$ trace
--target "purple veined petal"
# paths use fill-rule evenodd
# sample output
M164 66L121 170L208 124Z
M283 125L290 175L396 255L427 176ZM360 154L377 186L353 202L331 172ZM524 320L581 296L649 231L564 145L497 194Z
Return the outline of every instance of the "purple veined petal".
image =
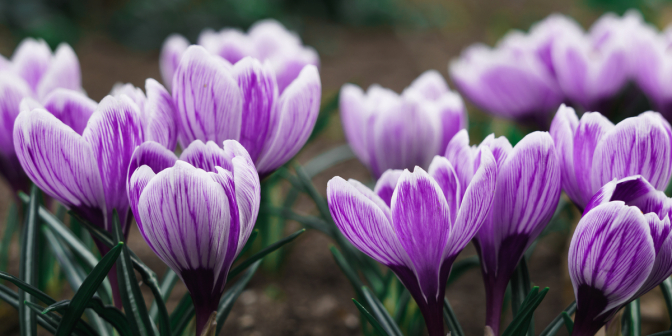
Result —
M135 148L128 167L127 177L130 181L132 176L137 170L143 166L146 166L151 169L154 173L157 173L173 166L178 159L175 154L158 143L153 141L146 141ZM127 188L130 188L130 184Z
M413 173L405 169L400 177L391 202L392 218L395 233L413 265L421 289L426 300L438 298L440 287L444 286L440 281L439 271L442 264L445 247L450 238L453 228L450 218L450 209L439 185L422 168L416 167Z
M127 189L130 207L134 216L135 220L142 235L153 250L156 248L151 245L150 240L146 238L146 234L144 231L144 226L139 215L138 206L140 197L144 189L151 179L156 176L152 168L146 165L142 165L132 171L129 175L129 182L127 186ZM136 154L138 151L136 148Z
M27 82L32 91L36 91L38 85L44 74L50 66L52 59L52 55L51 50L45 41L41 39L37 40L32 38L25 38L16 49L12 57L12 61L15 72Z
M386 171L385 171L377 181L375 186L374 191L384 202L389 208L391 205L392 196L396 187L399 178L404 170L396 169L391 169Z
M107 96L101 101L96 110L91 116L88 124L83 133L83 138L90 145L102 179L106 205L110 215L115 208L119 212L120 220L124 221L128 208L128 198L126 189L128 168L135 148L143 142L143 132L138 107L132 100L125 95L118 98ZM110 230L110 226L104 229Z
M304 145L312 131L319 113L321 94L321 83L319 74L316 67L308 64L301 72L299 76L282 94L272 113L269 134L264 148L255 162L260 174L270 173L293 157Z
M237 81L243 97L242 112L242 128L240 136L240 142L247 150L253 161L257 160L263 148L269 132L271 128L270 124L274 106L278 98L278 91L274 72L268 63L263 64L251 57L246 57L234 65L232 74Z
M578 204L579 200L582 199L581 193L576 180L576 176L574 164L574 136L579 124L579 120L573 108L567 106L562 104L556 113L550 127L550 133L554 141L561 171L563 189L568 195L570 199Z
M385 265L406 265L407 255L400 243L388 218L382 209L372 200L363 194L352 184L339 177L334 177L328 182L327 191L328 204L332 216L339 229L351 243L361 251L377 261Z
M271 19L267 19L256 22L248 31L248 36L253 40L257 50L257 58L262 59L268 58L283 48L301 46L301 41L297 34L289 31L280 23L278 21Z
M260 204L260 180L254 164L245 148L239 143L234 140L226 140L223 145L225 152L233 157L231 160L237 205L239 209L239 213L241 231L236 254L240 253L253 230L258 215Z
M507 158L509 154L513 149L510 143L506 137L502 136L495 138L494 134L490 134L479 144L478 148L479 150L485 147L489 148L499 168L501 168ZM480 163L479 161L480 157L476 156L475 164L474 165L474 169L477 169Z
M430 165L429 164L428 174L434 179L441 189L446 200L450 213L450 221L454 224L456 219L459 207L460 207L462 194L461 189L466 187L461 186L454 169L449 160L441 156L435 156Z
M224 29L215 36L217 40L212 51L210 48L211 53L218 55L233 64L234 64L241 60L247 56L256 56L256 52L251 40L241 31L237 29ZM201 40L199 37L199 45Z
M8 158L14 154L14 149L12 133L15 121L20 111L20 104L23 98L32 96L31 90L28 84L20 77L8 71L0 72L0 124L2 128L0 132L0 153Z
M665 216L662 220L654 213L648 213L644 215L650 229L655 253L655 259L653 266L644 283L633 297L638 297L650 291L659 285L672 274L672 229L669 217Z
M568 258L569 272L578 306L577 317L584 315L586 320L592 321L599 317L603 320L607 320L612 309L617 308L631 300L645 281L653 266L655 255L653 243L647 222L640 210L635 207L626 206L621 202L611 202L600 205L584 215L575 231L570 244ZM586 312L582 312L583 305L587 306Z
M217 172L208 172L209 176L222 187L228 200L229 213L231 218L229 229L227 247L225 251L219 251L220 254L225 253L222 257L221 262L215 265L215 274L223 274L223 277L219 283L221 287L217 287L215 290L221 293L225 284L227 274L230 267L234 262L240 247L238 246L239 242L246 243L247 237L242 232L240 210L237 201L235 189L236 188L235 181L231 172L220 167L216 167Z
M85 215L100 208L105 215L105 193L92 146L88 143L78 134L44 109L35 109L31 111L22 112L17 118L13 131L16 153L24 170L35 184L46 193L72 209Z
M588 112L583 114L574 133L573 144L574 142L573 155L574 172L576 179L576 183L579 194L579 198L575 201L579 207L584 207L590 198L601 185L595 187L600 181L594 181L591 172L598 163L599 159L597 155L596 149L604 144L606 140L606 134L614 128L614 125L606 118L597 112ZM611 178L604 182L608 182Z
M392 216L390 207L377 193L358 181L353 179L349 179L348 183L361 193L365 197L372 201L377 207L381 209L390 223L392 223Z
M641 175L658 190L664 190L669 182L672 169L669 164L672 153L668 131L660 122L658 118L652 118L650 114L637 117L627 118L614 127L611 131L606 134L595 150L591 177L593 191L598 190L603 185L615 178L621 178L634 175Z
M449 91L435 102L437 109L439 113L442 126L442 140L440 146L440 153L444 152L449 142L461 129L465 129L468 123L466 109L463 101L460 95L455 92Z
M167 89L171 90L173 79L173 77L180 62L181 56L190 44L188 40L182 36L177 34L173 34L166 39L162 47L160 55L159 64L163 82Z
M370 113L367 103L367 98L361 88L353 84L344 84L341 88L339 98L339 107L343 126L343 130L351 148L361 162L368 166L369 164L369 155L366 142L367 120Z
M421 94L426 99L436 101L440 99L445 94L449 92L449 88L443 76L437 70L428 70L415 79L406 90L413 90Z
M142 113L145 135L145 140L150 140L155 141L161 144L169 150L174 150L177 143L177 136L176 113L174 104L171 95L162 85L152 78L148 78L145 83L146 97L146 101Z
M56 50L50 65L43 75L36 89L37 96L43 99L54 90L58 88L81 91L81 73L79 61L73 49L67 43L61 43Z
M147 101L147 97L140 87L136 87L130 83L121 83L117 82L119 83L115 83L112 89L109 94L114 97L120 97L121 95L125 95L133 101L138 107L141 112L145 111L145 106Z
M40 103L36 100L30 97L26 97L21 100L19 107L20 112L28 111L29 112L35 109L45 109L45 107Z
M181 153L180 160L187 162L197 168L199 168L209 172L217 172L216 167L221 167L228 171L232 171L233 169L231 161L233 157L232 153L228 153L211 140L204 144L201 140L195 140Z
M466 246L478 232L490 214L492 206L498 171L496 160L488 148L485 148L480 151L480 164L470 184L465 187L464 199L461 202L454 224L449 243L447 245L444 254L446 258L455 258Z
M320 64L318 54L313 48L307 47L297 47L284 48L281 53L277 53L271 57L265 59L272 65L275 70L278 89L281 94L296 78L297 78L304 67L308 65L313 65L318 68Z
M475 169L474 163L477 152L476 147L469 146L469 138L467 130L463 129L458 132L451 140L446 148L445 156L451 163L459 179L460 185L469 185L474 173ZM461 191L466 191L466 187L465 189ZM459 197L462 198L463 194Z
M228 139L239 139L241 130L243 97L235 79L226 65L226 61L216 56L211 55L201 46L190 46L184 53L174 76L173 87L173 98L177 112L176 119L178 125L179 141L183 148L196 139L207 141L211 140L220 143Z
M72 128L76 132L81 135L86 127L89 119L97 107L98 104L81 92L62 88L59 88L54 90L44 98L44 108L50 112L64 123Z

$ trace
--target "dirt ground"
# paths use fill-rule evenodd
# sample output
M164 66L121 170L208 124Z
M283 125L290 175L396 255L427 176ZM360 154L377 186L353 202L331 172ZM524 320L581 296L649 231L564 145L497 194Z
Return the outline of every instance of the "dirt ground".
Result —
M465 17L460 25L427 31L403 31L386 28L366 29L351 29L318 22L308 22L303 40L319 49L322 63L320 72L325 95L334 94L344 82L354 82L364 87L376 82L399 92L425 70L436 69L446 76L448 60L457 56L463 47L477 41L493 42L501 33L491 27L502 17L525 8L525 14L538 20L557 9L592 21L591 14L581 14L571 5L539 1L508 1L493 8L487 0L478 0L458 8ZM359 335L358 313L351 300L354 293L348 281L335 264L328 249L330 240L318 232L309 231L292 244L283 267L276 275L259 271L235 305L221 334L253 336L316 335L316 336ZM158 52L141 53L129 50L101 35L93 33L84 38L75 48L81 63L84 88L93 99L100 100L118 80L142 87L147 76L159 79ZM530 274L535 285L552 288L534 316L537 330L541 331L573 298L565 263L567 237L552 234L540 243L530 262ZM479 271L472 269L447 290L447 295L467 335L483 335L485 297ZM298 157L300 163L324 151L345 143L337 116L325 132L313 143L306 147ZM335 175L369 181L370 175L359 162L353 160L331 168L315 177L314 181L318 189L324 194L327 181ZM642 304L646 332L667 329L666 313L661 299L654 298ZM161 276L166 267L149 249L134 225L128 243L132 250ZM0 335L18 335L18 323L15 313L5 304L0 304ZM0 34L0 54L10 55L14 46L8 36ZM185 292L184 286L179 282L168 304L170 312ZM12 249L10 272L18 274L18 243ZM296 210L307 213L314 212L310 201L301 198ZM10 191L3 181L0 185L0 199L10 200ZM9 202L3 200L0 204L0 218L4 220ZM462 257L475 254L474 247L470 246L463 252ZM298 224L294 223L286 230L296 229ZM519 22L529 22L529 16ZM5 223L0 222L0 233ZM563 329L557 335L566 335Z

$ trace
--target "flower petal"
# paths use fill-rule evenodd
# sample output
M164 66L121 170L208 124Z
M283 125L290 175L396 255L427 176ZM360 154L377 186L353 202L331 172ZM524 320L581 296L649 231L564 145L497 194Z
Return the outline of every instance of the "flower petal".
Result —
M13 74L7 71L0 72L0 127L2 127L0 133L0 153L6 157L11 157L14 153L14 148L12 134L14 123L20 111L20 104L23 98L31 96L30 86L20 77Z
M247 150L252 160L256 160L261 152L270 130L270 124L272 112L275 104L278 98L278 92L274 72L268 63L262 64L257 60L250 57L246 57L234 65L233 70L233 76L236 78L242 94L244 98L242 108L243 118L240 138L240 142Z
M42 77L36 90L37 96L43 99L54 90L58 88L81 91L81 73L79 61L73 49L67 43L61 43L57 48L50 65Z
M469 137L466 130L460 130L451 140L447 146L445 156L451 163L458 177L460 184L465 186L469 185L475 170L475 166L474 166L476 154L476 149L470 146L469 145ZM467 191L465 187L461 192ZM459 197L462 198L463 194Z
M369 165L369 155L366 142L366 131L367 119L369 112L366 103L366 97L361 88L353 84L344 84L341 88L339 98L339 106L343 130L350 146L360 161L366 165Z
M388 218L380 207L373 201L361 193L356 187L339 177L334 177L328 182L327 195L330 212L337 226L347 239L360 250L375 260L385 265L405 265L405 260L408 258L400 243Z
M112 214L112 210L116 208L123 223L128 209L128 198L126 189L128 168L135 148L142 143L143 133L137 105L127 96L123 95L119 98L108 96L102 100L90 118L87 126L83 133L83 138L91 147L102 180L108 214Z
M570 245L568 258L570 278L573 284L577 302L580 310L582 304L590 304L591 297L581 296L587 288L592 288L602 293L606 299L602 312L607 312L631 300L634 295L645 281L653 266L655 253L649 227L640 210L634 207L625 206L622 202L610 202L598 206L583 216L575 231Z
M311 134L319 113L321 90L320 76L315 66L307 65L301 72L297 78L282 94L272 114L269 134L265 146L256 162L257 168L260 174L270 173L293 157L303 146Z
M603 185L615 178L621 178L634 175L641 175L645 178L658 190L664 190L669 182L672 169L669 163L672 156L672 150L668 133L657 118L643 114L638 117L625 119L609 132L595 149L594 160L592 171L592 187L595 192Z
M577 187L580 192L580 197L578 201L578 206L583 207L594 193L602 184L595 188L596 181L592 181L591 175L591 171L599 160L596 151L596 149L605 138L607 133L615 127L610 121L599 113L595 112L589 112L584 114L580 120L575 132L573 141L574 145L573 158Z
M426 99L435 101L440 99L444 94L449 92L448 86L442 75L437 70L429 70L426 71L413 81L407 90L414 90L420 93Z
M672 214L672 203L663 192L655 189L646 179L639 175L624 178L620 180L614 180L604 185L591 199L584 211L584 214L601 204L613 201L622 201L629 206L637 206L644 214L652 212L656 214L659 218L663 218Z
M558 110L551 124L550 133L554 141L558 157L558 161L560 165L562 178L562 187L572 201L578 204L582 198L580 190L577 183L576 172L574 165L574 134L579 126L579 121L573 108L565 106L563 103Z
M139 145L134 151L128 167L128 174L127 174L129 181L134 173L140 168L147 165L155 174L173 166L177 160L177 158L175 154L158 143L153 141L146 141Z
M650 228L655 254L655 260L652 269L645 282L640 288L635 296L640 296L648 292L658 286L672 274L672 228L670 223L670 219L667 215L661 220L655 213L647 213L645 217Z
M184 53L174 76L173 87L173 97L177 112L177 119L180 144L183 148L196 139L207 141L211 140L220 143L228 139L239 139L240 135L242 119L242 107L243 99L237 83L225 65L225 61L217 56L210 55L202 46L190 46Z
M97 103L79 91L59 88L54 90L44 98L44 108L50 112L64 123L72 128L77 134L82 134L87 124L89 119L97 107Z
M440 153L444 152L449 142L461 129L465 129L468 123L466 109L463 101L460 95L455 92L449 91L442 96L439 100L434 103L438 110L442 126L442 140L440 146Z
M139 229L144 238L146 234L144 231L144 226L140 217L138 209L139 201L141 195L146 186L153 177L157 176L150 167L146 165L142 165L136 170L134 169L129 175L129 182L127 188L130 206ZM155 249L149 240L146 240L152 249ZM136 153L138 152L136 148Z
M448 206L450 210L450 215L451 223L455 223L458 211L461 201L462 192L461 191L462 187L459 182L458 178L452 165L445 157L439 156L435 156L430 165L427 173L435 180L440 187L446 200Z
M450 219L450 209L439 185L422 168L416 167L413 173L405 170L400 177L392 199L391 209L395 232L403 248L407 252L415 270L420 286L426 298L436 298L439 293L439 288L445 285L439 282L439 271L442 264L445 247L450 238L453 226Z
M171 90L173 79L173 77L180 62L181 56L190 44L188 40L182 36L177 34L173 34L166 39L162 47L159 60L159 65L164 85L165 85L168 90Z
M197 168L199 168L209 172L216 172L218 171L214 168L218 166L224 168L225 170L232 171L232 165L231 160L233 157L220 147L214 141L209 141L205 144L199 140L195 140L181 153L180 160L187 162Z
M14 129L14 140L17 155L24 170L35 184L46 193L60 202L83 215L90 215L96 208L105 211L105 194L98 167L92 147L83 138L43 108L22 112L17 118ZM97 224L101 218L86 217Z
M169 150L174 150L177 143L177 127L175 118L176 116L175 107L171 95L162 85L152 78L148 78L145 83L146 97L146 101L142 113L145 135L145 140L155 141L161 144Z
M50 66L52 59L52 55L51 50L44 40L36 40L32 38L25 38L16 49L12 57L12 61L15 72L27 82L32 91L36 91L38 85L44 74Z
M377 181L375 186L374 191L384 202L389 208L391 205L391 200L399 178L402 174L403 170L390 169L390 170L385 171Z

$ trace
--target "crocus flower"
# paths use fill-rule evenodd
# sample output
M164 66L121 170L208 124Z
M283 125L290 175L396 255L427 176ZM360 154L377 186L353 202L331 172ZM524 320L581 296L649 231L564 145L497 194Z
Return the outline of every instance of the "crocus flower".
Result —
M642 176L633 176L609 182L598 191L590 201L576 229L569 248L568 263L570 276L573 284L577 306L572 336L592 336L624 306L657 286L672 274L672 229L669 216L672 209L672 200L659 191Z
M45 41L28 38L22 41L15 51L10 61L0 55L0 174L4 176L15 191L20 190L27 191L29 180L23 171L15 153L12 134L15 120L20 111L19 105L22 99L27 97L44 102L48 95L57 88L62 88L74 90L81 90L81 79L79 63L76 55L68 44L60 44L53 55ZM66 112L63 117L68 117Z
M480 257L487 299L486 325L492 329L494 335L498 335L501 310L506 288L512 275L525 252L543 230L554 214L561 192L561 181L560 170L552 137L547 132L534 132L527 135L513 149L506 138L490 135L477 147L470 147L467 131L460 131L449 144L446 150L446 156L456 169L456 174L461 184L468 184L473 178L473 173L478 165L478 153L488 147L493 154L498 166L492 208L482 226L475 237L475 244Z
M495 159L487 148L479 156L479 164L471 183L461 184L451 163L443 157L436 156L430 165L428 172L416 166L414 172L389 170L379 179L374 191L354 180L346 181L338 176L329 181L327 191L329 209L339 229L351 243L368 256L390 268L409 291L420 308L431 336L443 336L442 304L447 280L454 260L480 228L490 211L497 170Z
M643 29L634 42L635 46L632 48L638 51L634 56L637 66L633 68L634 76L639 88L644 92L656 109L662 113L669 120L672 116L672 26L670 26L662 34L653 28Z
M399 95L392 91L376 85L371 86L366 94L357 85L347 84L342 87L340 97L340 108L344 131L351 147L358 157L370 170L376 178L389 169L411 169L416 165L426 169L434 155L442 154L451 138L461 129L465 128L467 118L464 104L459 94L449 90L448 86L442 76L436 71L431 70L424 73Z
M257 22L250 28L247 34L237 29L225 28L218 32L208 29L201 32L197 43L206 48L210 53L222 57L233 65L248 55L263 62L268 61L276 76L278 90L282 93L297 77L305 66L309 64L319 66L319 57L314 49L303 45L300 38L294 33L287 31L285 27L277 21L269 19ZM160 59L160 65L164 83L170 87L180 59L189 44L188 40L179 35L171 35L163 44Z
M556 145L558 158L561 167L563 189L578 208L583 209L591 198L603 185L612 180L634 175L643 175L657 190L664 190L668 184L672 171L672 129L667 121L657 112L645 112L636 117L627 118L615 126L598 112L584 113L579 121L574 109L561 105L551 125L551 133Z
M226 140L222 149L213 142L204 143L196 141L187 147L178 161L174 154L155 142L146 142L136 149L130 170L128 185L128 197L142 236L159 258L178 274L191 294L195 306L197 335L200 335L210 315L217 310L230 267L244 246L251 233L258 214L260 199L260 181L253 162L245 149L235 140Z
M190 46L184 53L174 76L173 87L173 100L177 110L176 117L179 141L183 148L195 140L222 142L228 139L237 140L245 147L261 175L267 175L293 157L307 141L315 124L319 111L321 92L321 84L319 74L315 65L305 65L298 76L283 92L279 94L275 71L269 62L262 63L255 58L245 57L233 65L220 57L211 54L202 46Z

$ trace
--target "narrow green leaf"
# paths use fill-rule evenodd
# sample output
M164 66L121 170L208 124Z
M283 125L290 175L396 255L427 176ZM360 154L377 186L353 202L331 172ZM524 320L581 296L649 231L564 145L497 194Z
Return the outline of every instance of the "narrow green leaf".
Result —
M351 148L347 143L329 150L318 155L313 158L304 165L304 169L309 177L313 177L327 169L332 167L340 163L356 158Z
M629 303L622 318L627 320L628 332L628 336L641 336L641 318L640 303L639 298Z
M122 251L124 246L122 241L117 246L111 249L101 260L87 277L77 291L74 296L68 309L65 313L57 330L56 336L65 336L70 334L86 308L89 302L107 274L117 260Z
M672 278L668 278L663 281L660 285L660 289L661 289L665 302L668 314L670 321L672 321ZM668 329L672 330L672 326Z
M380 301L371 291L368 287L364 286L363 285L362 290L363 296L369 306L371 310L372 315L374 316L386 333L392 336L403 336L399 328L392 317L391 317L386 309Z
M259 231L258 229L254 229L251 234L243 248L239 254L237 258L239 258L243 255L251 248L259 233Z
M171 268L167 268L166 272L163 277L160 284L159 291L160 289L162 299L164 302L168 300L177 281L179 277ZM150 307L149 314L153 320L157 320L158 316L158 306L155 298L155 300Z
M531 287L529 272L524 255L510 280L511 292L511 306L514 317L516 316L528 292L530 291ZM528 336L534 336L534 319L531 317Z
M0 284L0 300L7 302L11 306L15 309L18 310L19 305L18 300L18 294L5 286ZM40 314L36 314L37 323L41 326L46 330L52 334L54 334L56 329L51 325L50 321L48 321Z
M144 299L140 291L130 258L130 250L125 243L122 247L121 254L117 261L117 275L122 299L122 303L134 335L139 335L144 336L149 335L153 335L153 330L145 304ZM123 235L117 211L113 211L113 231L114 241L123 242Z
M480 260L477 254L469 257L462 259L454 263L450 273L450 275L446 286L450 286L453 282L460 278L463 274L472 269L480 267Z
M408 290L404 289L401 294L399 299L395 307L394 317L395 323L400 324L407 310L411 297L410 293Z
M560 316L561 316L563 320L569 335L571 335L573 331L573 322L569 314L565 311L563 311Z
M542 332L539 336L554 336L561 327L564 321L562 314L565 313L571 316L576 310L576 302L574 301L549 324Z
M258 268L261 263L261 259L250 266L250 268L241 276L242 277L226 291L219 303L216 320L217 325L215 335L218 335L235 302Z
M548 291L548 287L541 291L539 291L539 287L534 286L523 302L518 313L513 320L505 330L502 336L515 336L525 334L529 329L530 322L534 312L545 296Z
M227 281L239 274L255 262L260 259L272 252L291 242L300 235L305 232L305 229L300 229L294 233L268 246L247 259L237 266L230 271L228 276Z
M464 332L454 312L447 299L448 298L444 298L444 308L443 312L445 321L448 326L451 336L464 336Z
M12 203L9 210L2 239L0 242L0 271L6 271L8 263L9 255L9 248L11 244L13 237L19 226L19 222L17 205L14 203Z
M90 308L102 318L113 326L118 331L120 336L131 336L133 335L125 315L115 307L111 305L105 305L98 297L93 297L87 304L87 308ZM53 311L61 312L67 309L70 304L70 300L63 300L50 305L41 312L46 313Z
M44 317L56 330L61 323L62 319L61 317L53 313L48 312L44 313L41 306L34 303L26 302L26 305L40 316ZM92 336L98 336L97 332L88 324L82 320L78 320L75 328L72 333L73 335Z
M37 253L38 225L38 217L37 212L39 207L40 191L35 185L32 185L29 203L21 236L20 275L20 279L31 285L37 285L38 278L37 271L37 267L39 263L39 257ZM23 290L19 290L19 322L21 336L32 336L37 334L35 312L26 306L24 302L29 302L34 303L34 299Z
M352 267L347 261L338 249L334 246L330 246L330 250L337 264L341 270L346 276L350 281L353 286L359 297L363 297L362 289L363 285L356 272Z
M317 230L327 235L331 235L332 230L327 222L318 217L312 216L305 216L297 214L288 208L284 208L272 207L268 206L263 209L271 215L280 216L286 219L295 221L308 228Z
M56 301L45 293L40 290L36 287L29 284L5 272L0 272L0 278L8 281L12 283L18 287L21 291L25 291L39 300L47 304L52 304L56 302Z
M360 312L373 327L376 332L377 335L382 336L390 336L381 326L377 320L355 299L353 298L352 300Z
M177 336L181 335L194 315L195 311L194 309L193 302L189 293L187 292L182 298L174 310L170 317L170 320L172 332L172 336Z
M308 141L309 142L313 140L325 129L329 122L332 113L338 109L340 92L334 95L334 97L329 100L321 106L318 116Z

